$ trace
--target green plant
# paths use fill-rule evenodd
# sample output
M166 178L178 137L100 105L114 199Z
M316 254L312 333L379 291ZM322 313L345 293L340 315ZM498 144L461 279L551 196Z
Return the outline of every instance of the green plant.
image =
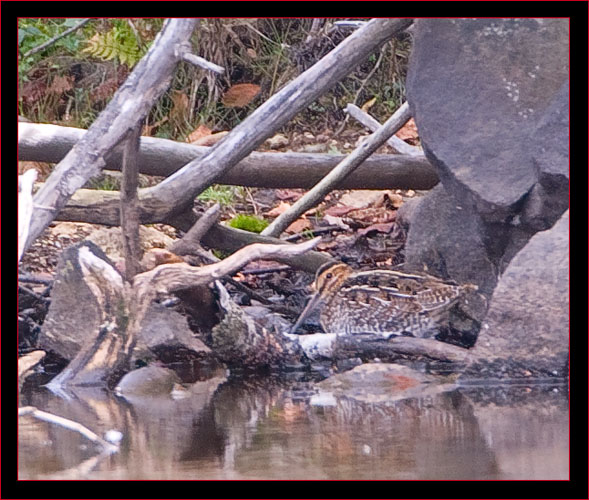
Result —
M114 20L112 29L105 33L96 33L88 42L88 46L82 51L104 61L111 60L117 60L121 63L133 67L145 53L146 48L142 43L139 36L125 20Z
M229 221L229 226L251 232L259 233L263 231L269 224L269 222L256 216L252 215L241 214L236 216Z
M236 193L236 188L232 186L218 185L214 185L210 186L201 193L198 197L199 200L206 202L212 202L219 203L222 205L230 205L234 201Z

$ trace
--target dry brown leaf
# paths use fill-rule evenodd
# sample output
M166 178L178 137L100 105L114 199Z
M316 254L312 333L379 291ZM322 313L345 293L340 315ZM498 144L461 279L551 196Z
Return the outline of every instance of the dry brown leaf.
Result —
M288 210L292 206L288 203L283 201L280 204L269 211L264 215L266 215L270 217L277 217Z
M419 134L417 129L416 124L413 118L411 118L395 135L403 140L410 141L417 141L419 138Z
M226 107L243 107L250 103L259 93L261 89L260 85L245 83L243 84L238 84L234 85L227 90L223 97L222 102Z
M202 124L201 123L195 130L189 134L187 138L187 142L192 143L203 137L207 136L212 134L212 130L206 126Z
M209 147L214 145L227 135L230 133L227 131L222 131L217 133L202 137L192 142L191 144L201 146L205 146Z
M308 219L302 218L300 218L293 222L285 231L285 232L293 234L302 232L306 229L310 229L312 227L311 223Z
M356 223L368 225L392 222L396 219L396 211L389 210L378 207L376 208L371 207L367 208L354 210L348 213L348 217L354 220Z
M341 217L347 214L352 211L356 210L356 207L352 207L343 205L336 205L338 206L331 207L326 210L325 213L329 215L337 217Z

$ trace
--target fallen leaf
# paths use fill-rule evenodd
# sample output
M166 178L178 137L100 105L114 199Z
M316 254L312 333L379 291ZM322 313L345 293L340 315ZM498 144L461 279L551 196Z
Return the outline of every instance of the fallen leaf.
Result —
M187 142L192 143L203 137L208 136L212 134L212 130L205 125L201 124L194 130L189 134L187 138Z
M401 139L409 142L411 141L415 142L419 139L419 135L416 124L413 118L411 118L395 135Z
M292 206L288 203L283 201L280 204L269 211L264 215L266 215L270 217L277 217L288 210Z
M350 226L344 222L342 218L326 214L323 218L324 221L331 225L337 226L343 228L341 229L349 230Z
M305 229L309 229L312 227L311 223L308 219L300 218L293 222L285 231L285 232L293 234L295 233L299 233L305 230Z
M289 142L288 138L282 134L275 134L274 136L266 140L265 143L266 146L271 149L279 149L277 148L288 146Z
M333 207L328 208L325 212L325 214L333 216L340 217L347 214L352 211L356 210L356 208L354 207L338 205Z
M250 103L259 93L261 89L259 85L247 83L233 85L226 91L222 99L222 103L227 107L243 107Z
M343 195L340 199L340 204L356 208L362 208L382 202L383 198L390 192L387 190L353 190Z
M229 131L222 131L217 133L202 137L192 142L190 144L201 146L205 146L210 147L214 145L227 135L229 134Z

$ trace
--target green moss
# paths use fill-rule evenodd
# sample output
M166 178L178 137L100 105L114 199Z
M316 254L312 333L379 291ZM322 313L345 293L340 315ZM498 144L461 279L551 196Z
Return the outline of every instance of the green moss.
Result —
M235 217L229 221L229 226L251 232L259 233L263 231L269 224L269 222L265 220L255 216L251 215L240 214Z

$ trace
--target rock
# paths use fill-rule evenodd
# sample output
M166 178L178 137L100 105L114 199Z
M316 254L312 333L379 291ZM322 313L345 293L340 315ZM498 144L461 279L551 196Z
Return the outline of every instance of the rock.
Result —
M496 266L489 256L489 248L485 238L484 223L471 205L465 203L466 200L457 200L440 185L417 202L412 200L414 213L411 214L412 223L409 230L405 247L406 261L404 269L408 271L423 271L441 278L451 278L460 283L473 283L478 285L481 293L490 295L496 284ZM428 221L427 226L421 221Z
M442 277L477 284L482 294L489 300L500 275L535 233L551 227L568 207L568 22L563 19L512 19L434 20L420 19L415 24L414 41L407 81L408 100L418 127L425 154L439 175L440 184L418 202L401 206L399 217L404 225L410 223L405 250L407 269L423 270ZM474 305L474 317L479 321L487 308L484 302ZM568 284L562 275L559 290ZM543 259L529 265L543 267Z
M551 229L537 233L513 259L500 279L491 299L489 310L475 347L470 352L470 364L463 376L468 377L488 377L511 378L538 376L564 378L568 375L569 307L568 265L569 251L568 210Z
M123 377L115 388L115 393L120 396L133 395L146 395L153 396L170 394L175 384L179 383L180 379L173 370L158 366L146 366L130 372Z
M207 357L211 355L211 351L200 339L196 338L190 329L185 317L179 313L154 302L146 313L134 352L132 357L139 358L148 355L143 349L147 348L151 353L155 353L161 361L168 362L179 358L183 360Z
M514 205L524 197L538 180L534 165L530 139L544 113L547 105L559 91L568 77L568 21L561 19L521 19L439 20L417 20L415 31L415 40L407 81L408 96L428 159L437 167L442 181L462 196L472 196L478 210L494 220L511 213ZM556 139L568 144L566 130L564 137L559 134Z
M102 314L104 305L100 305L88 285L81 271L78 258L80 248L86 247L114 270L113 264L99 247L92 242L86 241L71 246L62 253L56 272L56 277L51 296L51 303L38 340L38 347L58 354L65 359L72 360L82 347L93 341L100 330L104 319ZM210 351L191 331L184 316L157 303L153 303L149 307L142 324L132 358L152 357L152 353L156 353L163 361L168 361L176 355L180 354L184 357L199 358L210 355ZM151 353L145 352L148 348Z
M56 277L51 293L51 303L40 333L38 339L38 348L48 351L52 351L69 360L73 359L78 352L81 346L92 341L100 329L102 321L102 310L95 297L84 279L78 259L78 253L81 247L86 247L94 254L112 265L108 258L100 248L92 242L85 241L71 246L62 252L56 270Z

